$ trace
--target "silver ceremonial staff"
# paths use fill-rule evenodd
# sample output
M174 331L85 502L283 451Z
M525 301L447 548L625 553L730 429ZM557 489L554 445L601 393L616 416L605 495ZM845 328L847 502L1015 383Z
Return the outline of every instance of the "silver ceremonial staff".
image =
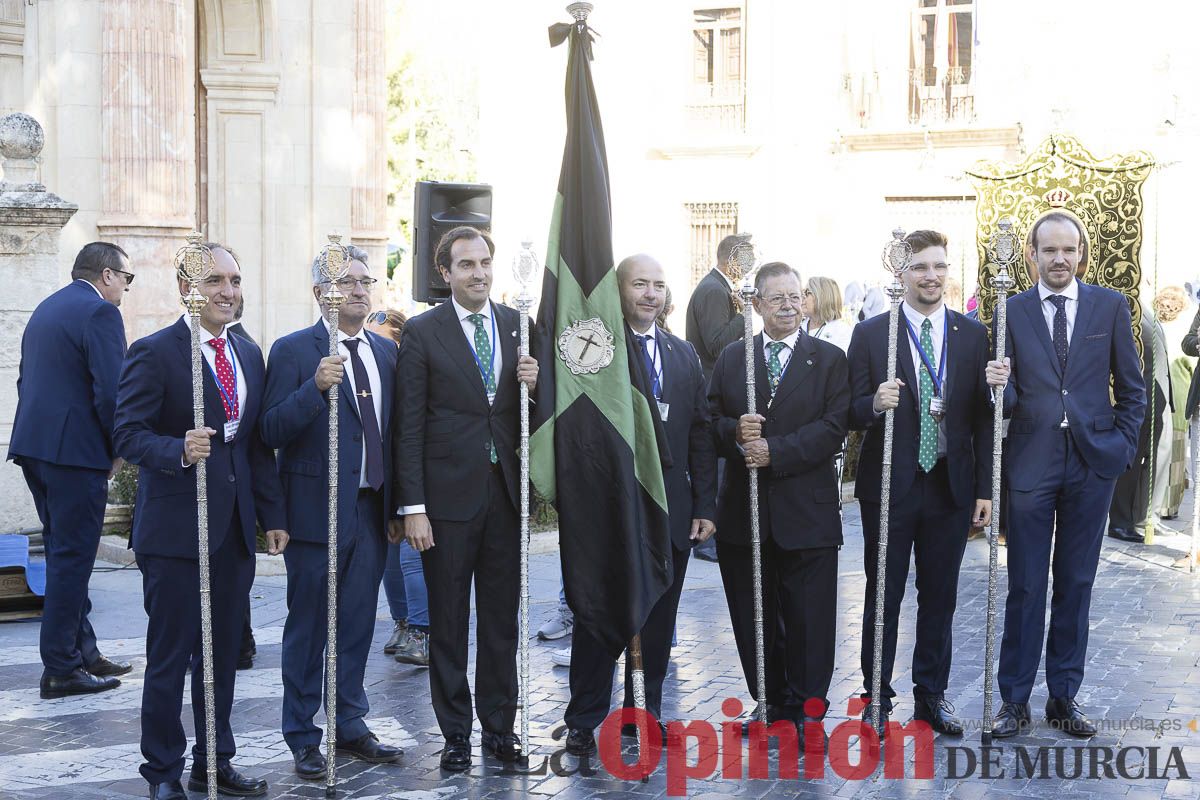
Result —
M199 573L202 665L207 771L207 795L210 800L217 799L217 762L215 735L215 711L210 566L209 555L207 484L206 459L201 458L194 465L197 489L198 566ZM198 231L187 235L187 244L178 250L174 260L177 276L189 284L189 292L180 298L190 317L191 371L194 429L205 428L200 323L201 312L209 300L199 292L198 286L214 269L213 254L202 244L203 236Z
M981 734L982 745L986 747L992 745L993 692L998 571L998 556L1000 523L1004 400L1004 389L996 386L993 391L994 417L993 421L992 504L989 534L989 563L985 644L985 663L983 697L983 724ZM1008 292L1016 284L1008 271L1019 256L1018 241L1010 219L1002 218L998 223L998 231L993 235L988 248L991 259L998 269L991 283L995 292L995 360L1004 360L1006 347L1006 311Z
M763 606L762 548L759 511L758 467L752 465L748 470L748 486L751 533L753 607L755 631L755 657L757 716L760 722L767 723L766 664ZM729 258L730 264L735 265L743 279L740 294L744 319L744 352L748 416L756 414L756 356L754 342L752 301L758 292L752 279L756 258L749 234L741 234L745 240L734 246Z
M1196 488L1198 484L1197 477L1200 473L1200 411L1191 419L1191 441L1193 496L1193 504L1192 527L1189 560L1189 572L1196 573L1200 556L1200 511L1200 492Z
M339 385L335 382L328 391L328 506L327 593L326 696L326 751L327 764L325 797L336 797L336 759L337 637L338 493L338 435ZM346 274L348 266L348 251L337 234L329 234L327 243L320 253L320 267L322 279L330 287L322 297L328 308L330 357L339 357L339 309L345 299L336 282Z
M894 408L885 411L882 466L879 531L877 557L872 686L871 691L871 716L873 730L879 730L881 704L883 639L885 626L884 613L885 586L890 509L893 443L894 439ZM897 227L893 232L893 238L884 249L882 259L884 268L892 274L894 282L885 290L890 298L887 364L887 381L893 383L896 379L897 366L899 307L904 291L900 276L908 269L912 255L911 247L905 240L905 231Z
M530 531L529 520L530 502L529 475L530 467L529 444L530 429L529 388L524 382L519 382L520 398L520 555L519 640L519 703L521 714L521 736L523 759L529 761L529 685L530 677L529 654L529 551ZM521 250L514 259L513 271L520 288L516 303L520 313L519 352L520 358L529 355L529 310L533 302L528 292L529 284L540 269L530 241L521 243Z

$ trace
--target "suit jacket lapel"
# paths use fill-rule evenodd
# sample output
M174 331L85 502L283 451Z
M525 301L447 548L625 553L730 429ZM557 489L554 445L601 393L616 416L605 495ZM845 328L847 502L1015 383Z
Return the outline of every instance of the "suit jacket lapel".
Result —
M686 404L687 400L679 390L679 381L686 373L685 366L679 362L679 356L665 331L659 327L656 332L659 359L662 366L662 394L663 402L669 406L677 401L682 405Z
M811 368L812 360L815 353L815 347L812 337L801 331L797 337L794 348L774 396L771 400L772 404L779 403L799 386L806 382L803 379Z
M771 400L770 384L763 351L763 333L753 337L755 372L755 386L758 406L756 411L761 414L768 408Z
M1020 295L1015 299L1023 307L1029 323L1034 331L1034 336L1040 341L1053 368L1061 380L1063 376L1062 369L1054 349L1053 342L1043 314L1041 308L1042 301L1036 283L1033 288L1027 291L1023 303ZM1077 316L1075 332L1078 333L1079 328Z
M223 438L223 426L226 420L223 402L214 377L203 354L205 345L201 344L201 377L203 385L204 408L206 424L210 423ZM190 323L181 320L176 323L178 345L186 374L191 375L191 342Z
M330 333L324 321L320 320L313 326L314 340L320 358L325 358L329 356L330 342ZM361 423L356 399L353 395L349 378L345 378L339 388L339 406L345 406L348 412ZM344 365L347 375L352 371L352 365L348 360Z
M492 302L491 313L495 315L497 326L497 344L501 350L502 362L501 371L496 375L497 393L494 408L511 392L520 390L515 381L516 366L519 355L519 319L515 325L510 322L510 315L501 312L501 307Z
M1088 332L1094 305L1090 287L1078 280L1078 296L1075 320L1072 331L1067 360L1068 370L1070 369L1081 342L1085 339Z
M450 301L445 301L434 313L438 314L438 323L442 330L438 339L449 358L459 369L474 389L480 402L487 406L486 391L471 346L467 341L461 325L455 313L453 305Z
M263 388L262 376L256 371L256 365L251 365L243 355L243 350L235 340L234 336L228 335L229 348L233 351L239 372L243 375L246 386L246 395L245 399L239 398L239 419L256 419L256 404L261 401L261 396ZM248 435L249 427L244 432L240 425L236 439Z
M897 310L899 317L897 331L897 377L904 381L911 395L914 408L920 408L919 377L915 371L909 335L903 308Z

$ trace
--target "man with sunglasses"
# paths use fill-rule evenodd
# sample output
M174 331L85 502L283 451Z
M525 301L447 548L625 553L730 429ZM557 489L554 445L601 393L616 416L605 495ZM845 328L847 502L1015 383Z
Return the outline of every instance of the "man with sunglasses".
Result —
M104 691L120 685L116 676L130 672L130 664L112 662L100 654L89 617L88 585L101 533L109 479L122 466L114 451L112 437L117 383L126 346L122 316L117 308L133 279L126 252L110 242L92 242L78 252L71 274L72 282L37 305L22 336L17 407L8 457L21 467L43 526L47 567L45 600L39 646L44 667L40 688L42 699Z
M397 352L395 344L363 328L371 309L372 279L365 251L350 246L348 271L335 282L344 299L338 318L339 356L330 356L329 283L323 276L319 257L312 264L313 294L323 313L315 325L279 339L271 350L267 371L262 434L268 446L277 449L291 543L286 552L288 615L283 634L283 735L294 756L296 773L304 779L322 779L327 765L321 750L322 729L313 722L323 697L323 660L327 639L328 477L328 392L333 385L340 385L338 404L338 524L337 751L371 763L394 762L403 751L380 742L363 720L369 708L364 687L365 665L374 631L375 609L385 563L387 523L393 509L391 448L384 445L390 430Z

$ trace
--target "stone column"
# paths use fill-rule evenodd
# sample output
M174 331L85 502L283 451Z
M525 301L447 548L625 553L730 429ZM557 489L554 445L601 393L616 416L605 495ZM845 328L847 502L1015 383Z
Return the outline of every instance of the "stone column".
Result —
M385 274L388 227L386 203L386 173L387 151L386 126L387 98L384 43L385 11L383 0L354 0L354 26L356 67L355 72L355 88L352 101L352 115L357 148L351 206L352 242L368 252L375 277L382 278Z
M122 305L130 342L169 323L181 313L172 265L173 255L195 223L196 188L194 116L195 101L191 35L194 7L183 0L103 0L104 16L101 69L102 113L102 213L97 225L100 238L117 243L129 253L132 267L141 277Z
M60 231L79 208L46 190L39 180L39 156L44 143L43 128L33 117L18 113L0 118L0 156L3 160L3 178L0 182L0 287L0 365L0 447L6 455L11 436L17 397L16 386L19 368L21 335L35 307L58 287ZM20 469L5 460L0 466L0 534L37 526L39 522Z

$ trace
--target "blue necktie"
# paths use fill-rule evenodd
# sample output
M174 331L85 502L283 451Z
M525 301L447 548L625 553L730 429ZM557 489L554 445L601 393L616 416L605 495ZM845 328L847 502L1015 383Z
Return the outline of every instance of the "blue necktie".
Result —
M1065 307L1068 298L1062 295L1054 294L1046 298L1057 307L1053 319L1053 340L1054 348L1062 370L1065 374L1068 352L1067 322Z
M652 393L656 400L661 400L661 388L654 361L649 352L648 345L649 336L634 334L635 338L639 343L643 358L643 362L651 385Z

